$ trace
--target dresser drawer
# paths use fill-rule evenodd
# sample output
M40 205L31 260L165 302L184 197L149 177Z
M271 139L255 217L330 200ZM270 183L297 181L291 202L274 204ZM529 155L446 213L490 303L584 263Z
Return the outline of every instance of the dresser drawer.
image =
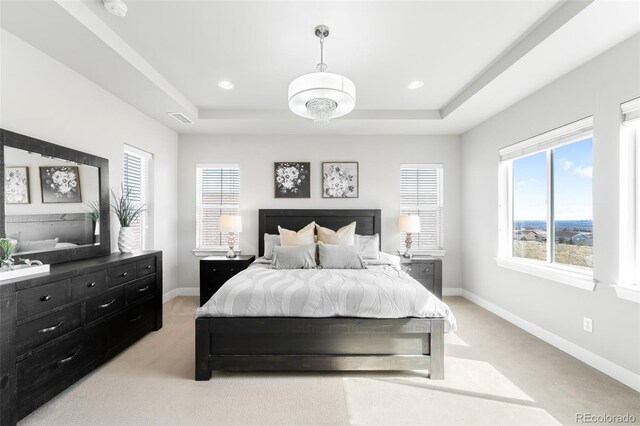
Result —
M28 351L80 327L81 323L81 304L76 305L19 326L16 329L16 348L18 355L22 354Z
M136 262L136 275L138 278L156 273L156 261L155 257L153 257L148 259L141 261Z
M148 301L133 307L109 320L108 325L108 349L110 350L115 348L121 344L140 336L142 334L152 330L154 326L156 318L155 298Z
M414 263L412 264L403 266L403 270L413 277L434 276L435 264L431 263Z
M17 318L19 319L47 311L67 303L67 287L70 280L63 280L24 290L17 291Z
M113 291L111 291L95 297L87 301L85 306L86 312L86 322L89 323L98 319L125 306L126 302L125 295L125 288L120 288Z
M71 279L71 300L73 301L99 294L107 289L106 269L92 273L79 276Z
M136 263L129 263L109 268L108 272L109 280L109 287L113 287L133 280L136 278Z
M130 304L155 294L156 284L155 276L151 278L148 278L138 282L127 285L126 288L127 303Z

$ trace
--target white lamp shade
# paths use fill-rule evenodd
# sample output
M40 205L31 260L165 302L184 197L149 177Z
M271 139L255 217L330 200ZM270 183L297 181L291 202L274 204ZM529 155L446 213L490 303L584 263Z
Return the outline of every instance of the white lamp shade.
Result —
M333 100L338 105L332 116L334 118L344 116L353 110L355 106L356 94L356 89L354 83L348 78L338 74L325 72L316 72L300 76L292 81L288 90L289 106L292 112L303 117L311 118L306 105L310 100L318 98L325 98Z
M416 233L420 232L420 217L416 215L402 215L399 217L398 224L399 230L402 232L412 233Z
M235 232L242 232L242 228L241 217L239 216L225 215L220 215L220 231L224 233Z

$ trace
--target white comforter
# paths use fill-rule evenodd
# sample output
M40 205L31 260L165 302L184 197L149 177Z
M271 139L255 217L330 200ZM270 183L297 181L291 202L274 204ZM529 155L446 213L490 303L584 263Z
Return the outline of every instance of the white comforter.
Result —
M374 265L362 270L303 269L297 270L273 270L269 264L254 263L246 270L239 273L225 283L207 303L197 310L196 317L209 316L268 317L353 317L370 318L441 317L445 319L445 332L456 331L456 320L449 307L407 274L392 265Z

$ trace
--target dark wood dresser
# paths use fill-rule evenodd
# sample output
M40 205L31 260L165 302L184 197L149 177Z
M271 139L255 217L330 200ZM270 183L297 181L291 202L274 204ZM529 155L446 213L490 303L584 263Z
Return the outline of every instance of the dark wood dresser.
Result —
M224 256L209 256L200 260L200 306L204 305L225 282L239 272L247 268L255 259L255 255L239 255L234 258L227 258Z
M0 281L0 422L2 426L14 424L88 373L126 348L150 331L162 328L162 253L152 251L125 255L117 254L53 265L50 272L12 280Z
M402 269L419 282L428 290L442 300L442 259L431 257L414 257L411 259L401 258Z

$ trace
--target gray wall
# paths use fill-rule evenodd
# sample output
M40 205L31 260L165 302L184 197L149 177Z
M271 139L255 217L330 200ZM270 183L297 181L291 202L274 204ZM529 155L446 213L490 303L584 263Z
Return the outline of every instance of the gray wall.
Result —
M384 251L394 252L399 248L400 238L396 223L399 212L399 172L401 163L444 163L444 245L447 252L443 260L444 276L444 287L461 288L461 264L459 243L460 197L459 136L408 137L404 136L337 136L315 137L286 136L214 136L180 135L179 166L180 171L179 184L180 223L179 228L179 255L181 287L198 287L198 260L191 251L195 248L195 169L197 163L236 163L240 165L241 183L241 199L240 203L243 228L240 238L242 252L256 254L258 245L258 208L322 208L337 209L360 208L382 208L382 246ZM358 199L321 199L321 161L359 161L360 194ZM275 161L311 161L311 199L274 199L273 167Z
M618 173L620 129L620 103L640 95L640 36L636 35L483 123L463 135L461 152L462 180L462 215L463 285L464 289L508 311L633 372L640 373L640 305L617 297L611 285L617 281L618 243ZM594 293L496 266L495 260L498 250L498 149L589 115L594 115L594 277L600 281ZM593 334L585 333L582 328L583 315L594 319Z

